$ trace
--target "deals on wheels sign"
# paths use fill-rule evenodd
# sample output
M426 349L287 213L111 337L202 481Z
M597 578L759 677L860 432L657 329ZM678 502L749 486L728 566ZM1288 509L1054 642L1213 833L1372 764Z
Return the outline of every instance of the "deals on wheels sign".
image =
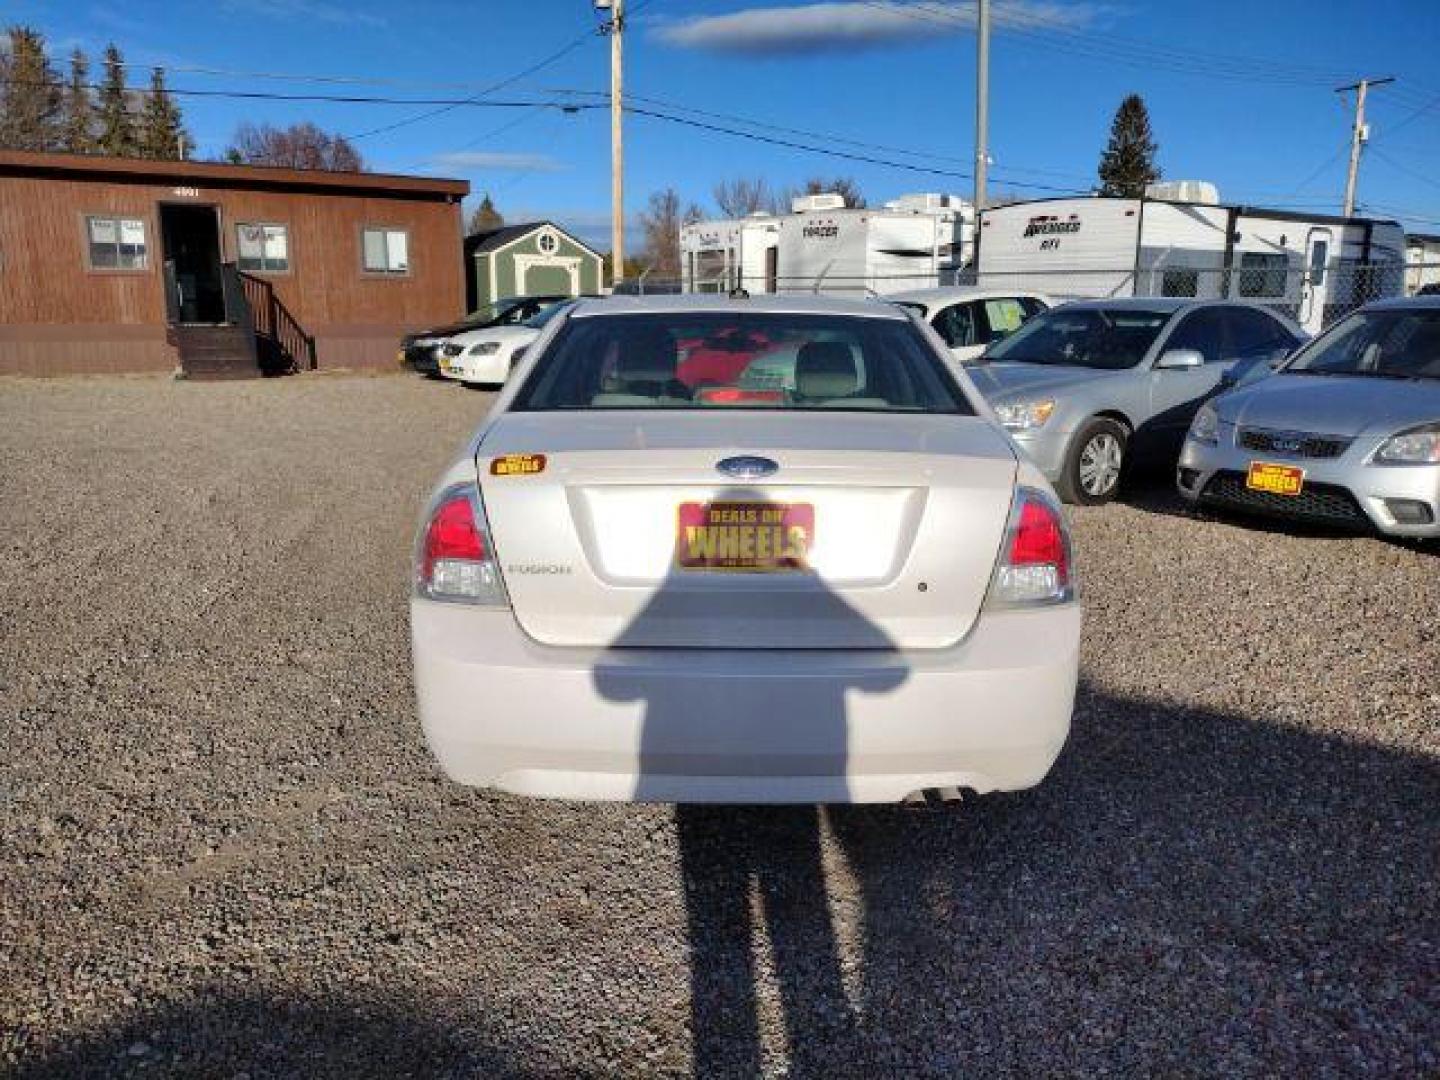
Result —
M679 568L689 570L723 570L753 572L800 571L807 569L808 554L814 538L814 507L809 504L719 502L709 503L688 502L680 504L678 512L676 563Z

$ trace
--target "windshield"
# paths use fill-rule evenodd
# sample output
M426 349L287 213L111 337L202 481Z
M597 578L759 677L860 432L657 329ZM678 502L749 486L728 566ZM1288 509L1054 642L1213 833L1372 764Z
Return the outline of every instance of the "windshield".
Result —
M536 314L524 320L524 325L533 328L542 328L557 315L571 306L571 302L556 302L547 306Z
M1138 364L1175 312L1126 307L1108 308L1062 308L1039 314L1014 333L991 347L985 355L987 360L1039 364L1061 365L1114 370L1130 368Z
M848 316L694 311L669 314L622 314L585 316L571 320L541 357L511 407L517 411L679 408L810 409L974 415L969 401L914 326L902 320Z
M459 324L475 327L481 327L490 325L498 321L503 316L523 303L523 299L511 298L484 303L460 319Z
M1295 374L1440 379L1440 308L1414 308L1357 312L1353 314L1299 353L1283 370Z

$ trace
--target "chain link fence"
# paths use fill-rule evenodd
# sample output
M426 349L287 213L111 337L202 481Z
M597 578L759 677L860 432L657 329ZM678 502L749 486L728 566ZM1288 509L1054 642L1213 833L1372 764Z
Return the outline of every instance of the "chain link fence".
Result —
M619 294L656 295L686 292L728 294L741 289L752 295L798 293L830 295L855 298L877 297L938 286L962 286L1007 293L1044 295L1053 301L1136 296L1242 300L1266 306L1315 333L1357 308L1375 300L1440 291L1440 263L1332 261L1322 266L1289 266L1284 255L1267 259L1247 258L1244 264L1227 268L1157 263L1148 267L1079 268L1055 266L1023 271L981 272L972 266L927 273L851 276L787 277L775 274L749 276L733 273L689 282L676 278L654 278L621 282L614 291Z

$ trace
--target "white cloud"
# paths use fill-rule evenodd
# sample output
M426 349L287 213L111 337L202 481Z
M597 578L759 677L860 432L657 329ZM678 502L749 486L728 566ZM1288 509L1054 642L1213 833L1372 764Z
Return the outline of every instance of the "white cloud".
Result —
M949 0L921 5L902 0L840 0L833 2L752 8L722 15L693 17L657 25L653 36L666 43L680 47L727 53L763 55L848 51L927 41L937 37L973 31L976 15L975 0ZM1041 24L1047 29L1070 29L1088 24L1100 10L1091 3L1057 3L1044 0L999 0L993 5L992 26L995 32Z
M609 210L582 208L512 208L497 199L497 206L509 224L531 221L550 220L566 229L583 241L600 251L608 251L611 245L611 216ZM626 219L626 248L633 256L643 245L643 232L634 216Z
M568 167L560 161L545 154L517 152L457 151L434 155L428 160L431 164L444 168L481 171L543 172L559 172Z

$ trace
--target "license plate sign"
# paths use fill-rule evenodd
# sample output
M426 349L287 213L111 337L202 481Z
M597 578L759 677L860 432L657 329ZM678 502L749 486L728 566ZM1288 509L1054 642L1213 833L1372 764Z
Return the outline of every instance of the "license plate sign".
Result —
M815 516L812 504L784 504L764 502L686 502L678 507L675 565L684 570L734 571L758 573L803 571L807 569L809 552L814 538Z
M1298 496L1302 491L1304 479L1304 470L1298 467L1258 462L1250 462L1246 480L1247 489L1283 496Z

